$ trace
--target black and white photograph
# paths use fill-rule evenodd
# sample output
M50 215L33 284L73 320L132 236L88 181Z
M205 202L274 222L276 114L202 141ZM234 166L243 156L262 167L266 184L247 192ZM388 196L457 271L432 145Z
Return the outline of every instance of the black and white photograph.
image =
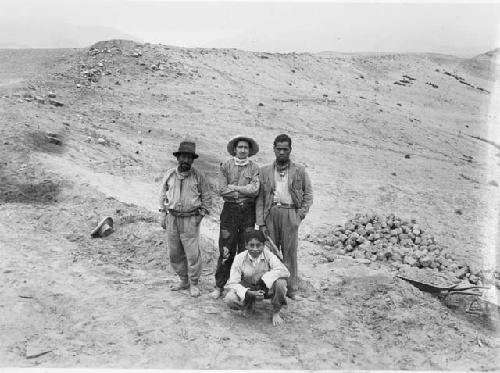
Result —
M325 370L500 371L500 1L334 1L8 0L0 2L0 371L77 369L108 370Z

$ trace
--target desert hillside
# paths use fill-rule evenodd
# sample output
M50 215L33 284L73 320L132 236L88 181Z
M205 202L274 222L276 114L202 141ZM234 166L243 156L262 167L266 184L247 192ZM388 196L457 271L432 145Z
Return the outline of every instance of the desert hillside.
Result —
M498 108L494 108L498 66L498 49L469 59L446 55L428 54L253 53L234 49L189 49L111 39L85 49L23 50L0 50L0 132L2 136L0 178L0 270L3 276L0 316L3 337L0 343L0 366L58 366L220 369L499 369L497 324L452 307L394 277L398 273L409 273L429 281L486 283L486 273L499 268L497 258L499 169ZM213 178L220 162L227 158L226 144L235 134L249 134L259 142L261 152L254 158L260 165L273 161L272 141L280 133L288 133L293 139L293 159L306 166L314 187L314 206L300 228L299 261L304 299L289 305L285 315L286 326L278 330L271 327L265 310L255 319L245 320L206 296L213 284L220 198L210 218L203 222L205 269L202 300L191 300L186 294L169 294L168 285L176 279L169 265L164 233L157 223L157 194L162 173L176 163L172 153L183 138L195 139L200 158L194 164ZM434 267L401 262L351 260L333 238L336 227L357 215L398 217L420 227L442 251L447 263ZM89 232L107 214L114 217L117 231L105 239L90 239ZM240 346L250 344L260 358L248 356ZM50 142L46 134L56 134L61 143Z

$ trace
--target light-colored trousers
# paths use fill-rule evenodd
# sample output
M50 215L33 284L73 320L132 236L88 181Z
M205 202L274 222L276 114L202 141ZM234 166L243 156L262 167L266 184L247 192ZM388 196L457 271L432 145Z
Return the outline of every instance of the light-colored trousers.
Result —
M199 237L200 225L196 223L196 216L182 217L177 217L169 214L166 221L167 239L170 261L172 267L182 281L190 281L191 284L197 284L201 273L202 263L202 259L199 244Z
M271 303L273 306L273 312L279 312L283 305L287 304L286 298L287 288L287 283L286 279L278 278L273 284L271 289L263 288L256 286L252 286L247 284L243 282L242 285L247 286L252 290L264 290L265 294L264 299L271 299ZM230 308L237 310L245 308L245 306L248 306L248 302L244 299L240 298L234 289L230 289L226 296L225 295L224 301L228 306Z
M281 249L283 256L283 261L290 273L290 277L287 279L288 283L288 295L295 294L298 290L298 272L297 259L298 237L298 231L301 220L296 210L296 209L285 208L277 206L272 206L270 212L265 221L267 227L271 238L277 247Z

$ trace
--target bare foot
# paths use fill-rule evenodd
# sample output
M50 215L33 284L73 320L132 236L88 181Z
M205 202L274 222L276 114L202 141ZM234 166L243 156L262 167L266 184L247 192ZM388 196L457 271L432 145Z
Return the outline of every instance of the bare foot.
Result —
M272 322L273 326L277 326L281 325L284 321L281 317L279 311L275 313L273 313L272 318Z
M199 297L201 294L201 290L197 287L199 286L191 285L190 289L190 293L191 297Z
M216 289L212 291L209 295L212 299L218 299L222 294L222 289L218 288L216 288Z

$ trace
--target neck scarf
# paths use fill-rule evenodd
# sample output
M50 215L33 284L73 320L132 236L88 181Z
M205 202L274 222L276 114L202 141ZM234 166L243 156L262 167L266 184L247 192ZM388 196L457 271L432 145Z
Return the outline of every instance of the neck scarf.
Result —
M236 166L245 166L249 163L249 159L248 157L244 159L240 159L236 157L233 157L234 161Z

